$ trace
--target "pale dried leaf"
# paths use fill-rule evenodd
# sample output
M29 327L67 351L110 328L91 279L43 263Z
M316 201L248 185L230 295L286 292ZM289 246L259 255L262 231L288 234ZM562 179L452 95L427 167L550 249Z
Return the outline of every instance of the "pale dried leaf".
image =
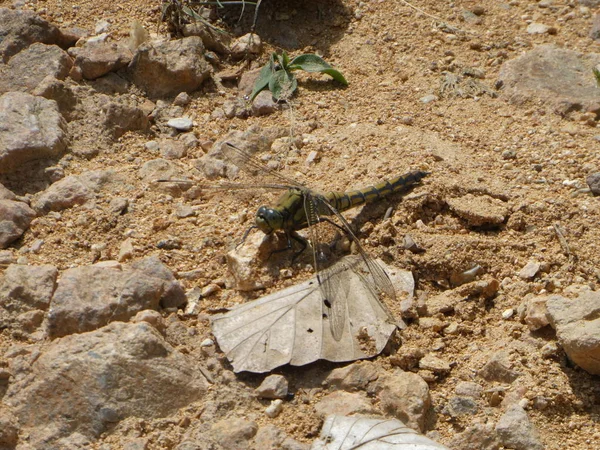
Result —
M326 418L319 437L311 446L311 450L349 450L353 449L368 450L449 450L444 445L437 443L409 428L400 421L395 419L374 419L355 416L351 417L331 415Z

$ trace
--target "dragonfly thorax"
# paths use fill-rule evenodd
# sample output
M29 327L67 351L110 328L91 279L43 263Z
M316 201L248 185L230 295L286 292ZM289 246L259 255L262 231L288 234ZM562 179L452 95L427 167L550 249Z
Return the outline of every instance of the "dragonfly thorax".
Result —
M256 226L263 232L266 234L269 234L274 231L283 229L283 225L284 219L280 211L266 206L261 206L258 210L255 219Z

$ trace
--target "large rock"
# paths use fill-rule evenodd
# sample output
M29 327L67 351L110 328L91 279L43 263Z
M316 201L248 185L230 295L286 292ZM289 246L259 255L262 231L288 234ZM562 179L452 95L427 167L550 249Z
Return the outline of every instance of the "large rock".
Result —
M134 83L144 88L151 97L158 97L174 95L184 91L189 92L196 91L209 76L211 68L204 58L204 46L200 37L192 36L177 40L157 43L143 43L137 50L129 67Z
M68 54L56 45L47 45L40 43L35 43L11 58L6 65L0 66L0 93L12 91L17 91L32 92L42 81L45 77L50 76L63 81L68 75L73 63Z
M58 157L63 153L66 147L66 122L59 112L57 102L21 92L10 92L0 96L0 173L7 173L22 164L33 160Z
M93 80L107 74L112 71L115 71L127 66L130 62L132 58L131 50L113 43L100 43L95 45L89 45L82 47L75 47L69 50L69 54L75 58L74 63L76 69L80 71L83 78Z
M511 448L517 450L543 450L544 446L540 441L538 432L530 421L528 416L524 409L517 404L510 406L498 422L496 426L496 431L501 441L505 448Z
M139 271L133 270L122 270L99 266L87 266L69 269L62 273L56 290L51 302L51 306L47 318L47 331L49 336L53 338L94 330L114 321L126 321L141 311L147 309L157 309L163 290L163 280L150 277Z
M569 358L576 364L590 373L600 376L600 293L592 291L582 291L576 299L570 299L557 295L553 295L548 298L546 305L552 327L556 329L558 340Z
M13 10L6 8L0 8L0 59L5 63L11 56L16 54L33 43L38 42L49 44L56 44L64 48L75 44L76 37L63 33L55 26L42 19L31 11L25 10Z
M35 211L33 210L25 203L11 200L0 200L0 249L6 248L11 243L20 237L28 228L30 223L36 215Z
M169 268L161 262L159 258L155 256L151 256L135 262L132 264L132 268L140 271L150 277L163 280L163 292L160 301L161 308L177 308L187 303L187 299L185 291L179 282L175 278L173 274Z
M499 79L503 82L506 94L512 102L519 104L529 101L544 101L556 112L563 115L573 111L600 111L600 92L592 75L592 70L600 61L600 54L593 53L585 54L556 47L550 44L545 44L537 47L521 56L504 63L499 74Z
M146 419L165 417L174 414L178 409L203 398L207 388L207 382L185 356L172 348L151 325L143 322L137 324L115 323L96 331L63 338L51 343L39 353L22 354L12 360L10 368L15 380L9 387L4 400L13 409L22 429L29 433L31 448L60 448L59 439L75 435L94 439L120 421L131 416Z
M378 395L380 402L380 406L383 411L395 417L411 428L421 431L424 429L426 416L431 404L431 399L427 383L418 375L411 372L405 372L398 369L391 375L381 377L377 382L379 390Z

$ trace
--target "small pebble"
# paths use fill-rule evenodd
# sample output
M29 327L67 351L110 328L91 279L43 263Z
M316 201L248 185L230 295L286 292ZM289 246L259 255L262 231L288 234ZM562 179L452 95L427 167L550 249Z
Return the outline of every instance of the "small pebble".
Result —
M119 262L123 262L127 260L132 258L134 251L132 240L128 238L121 244L119 252L118 259Z
M540 269L540 264L536 262L532 261L530 261L520 270L518 275L521 279L528 280L532 279L536 276Z
M189 104L191 100L191 99L190 95L186 92L180 92L176 97L173 102L174 105L179 106L185 106Z
M433 94L429 94L420 98L421 103L426 104L436 101L438 98L437 96Z
M277 399L272 401L270 405L265 409L265 413L268 417L273 418L277 417L282 411L283 409L283 402L281 399Z
M515 310L511 308L504 311L503 310L502 317L505 321L506 320L510 319L514 314Z
M187 131L191 130L193 126L193 121L189 118L185 117L181 117L179 118L175 118L171 119L167 122L167 126L168 126L175 129L179 131Z
M257 395L259 398L272 399L281 399L286 397L288 392L288 381L284 376L280 375L271 375L266 378L256 390Z

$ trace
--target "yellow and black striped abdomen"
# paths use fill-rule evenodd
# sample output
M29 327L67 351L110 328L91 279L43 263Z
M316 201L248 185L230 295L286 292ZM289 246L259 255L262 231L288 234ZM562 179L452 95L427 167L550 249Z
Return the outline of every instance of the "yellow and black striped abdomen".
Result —
M366 203L370 203L378 200L388 195L399 192L418 183L423 178L428 174L428 172L418 171L413 171L376 184L365 188L344 192L331 192L326 195L327 199L333 207L339 211L343 211Z

